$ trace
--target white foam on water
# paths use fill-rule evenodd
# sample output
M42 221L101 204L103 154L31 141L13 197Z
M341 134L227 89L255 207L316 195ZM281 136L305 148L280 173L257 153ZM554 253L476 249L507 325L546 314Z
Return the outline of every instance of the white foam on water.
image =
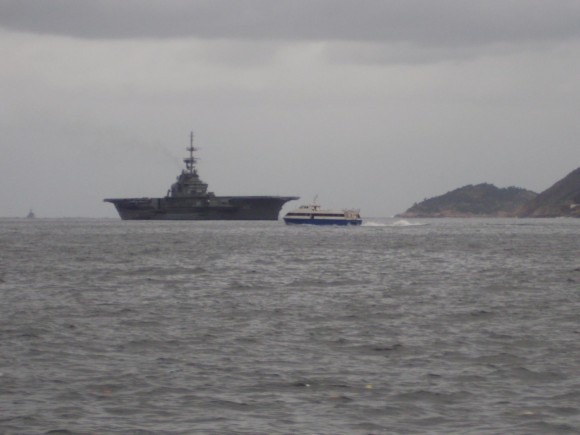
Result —
M362 224L362 226L371 227L383 227L388 226L387 224L378 222L370 222L364 221Z
M403 227L418 226L422 226L427 225L426 223L416 222L410 222L406 220L397 220L399 221L391 222L368 221L363 222L362 226L369 227Z
M389 225L391 226L398 227L417 226L423 226L427 225L426 223L416 222L410 222L406 220L399 220Z

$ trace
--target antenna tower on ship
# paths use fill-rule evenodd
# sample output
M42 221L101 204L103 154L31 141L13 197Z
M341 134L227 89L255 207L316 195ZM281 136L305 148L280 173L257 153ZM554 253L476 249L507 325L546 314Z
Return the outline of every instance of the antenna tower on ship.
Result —
M190 137L190 147L186 148L189 153L189 157L185 158L184 160L187 169L190 174L194 174L195 172L195 164L197 160L193 155L194 151L198 150L193 146L194 134L195 133L191 132Z

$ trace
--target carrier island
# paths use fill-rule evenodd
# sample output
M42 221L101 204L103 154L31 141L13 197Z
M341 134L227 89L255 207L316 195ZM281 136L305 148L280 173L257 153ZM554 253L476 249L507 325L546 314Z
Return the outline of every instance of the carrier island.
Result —
M208 185L201 180L198 174L196 166L197 160L193 153L198 150L193 146L193 132L190 136L190 145L187 149L189 156L184 159L185 167L164 198L108 198L103 201L113 203L122 220L278 220L281 208L286 202L299 199L297 196L217 196L212 192L208 192Z

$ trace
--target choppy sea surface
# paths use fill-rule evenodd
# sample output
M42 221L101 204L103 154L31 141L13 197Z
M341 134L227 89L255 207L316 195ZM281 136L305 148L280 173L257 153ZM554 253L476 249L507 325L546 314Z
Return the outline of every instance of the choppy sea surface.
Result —
M0 219L0 433L5 434L494 434L580 434L580 220L562 219L411 220L369 219L362 228L286 226L281 222L134 222L111 219Z

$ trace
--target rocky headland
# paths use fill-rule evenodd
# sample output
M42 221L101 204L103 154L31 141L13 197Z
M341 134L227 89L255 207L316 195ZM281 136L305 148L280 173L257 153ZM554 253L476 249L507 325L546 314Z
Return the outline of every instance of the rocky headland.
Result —
M536 197L537 193L517 187L499 188L489 183L484 183L476 185L468 185L449 192L443 195L430 198L415 204L405 212L397 217L412 218L439 217L506 217L513 216L521 206Z
M580 217L580 168L578 168L556 183L519 208L516 215L519 217Z
M518 187L499 188L491 184L486 183L465 186L442 195L427 199L414 205L406 211L396 216L408 218L475 217L580 217L580 168L578 168L540 194Z

